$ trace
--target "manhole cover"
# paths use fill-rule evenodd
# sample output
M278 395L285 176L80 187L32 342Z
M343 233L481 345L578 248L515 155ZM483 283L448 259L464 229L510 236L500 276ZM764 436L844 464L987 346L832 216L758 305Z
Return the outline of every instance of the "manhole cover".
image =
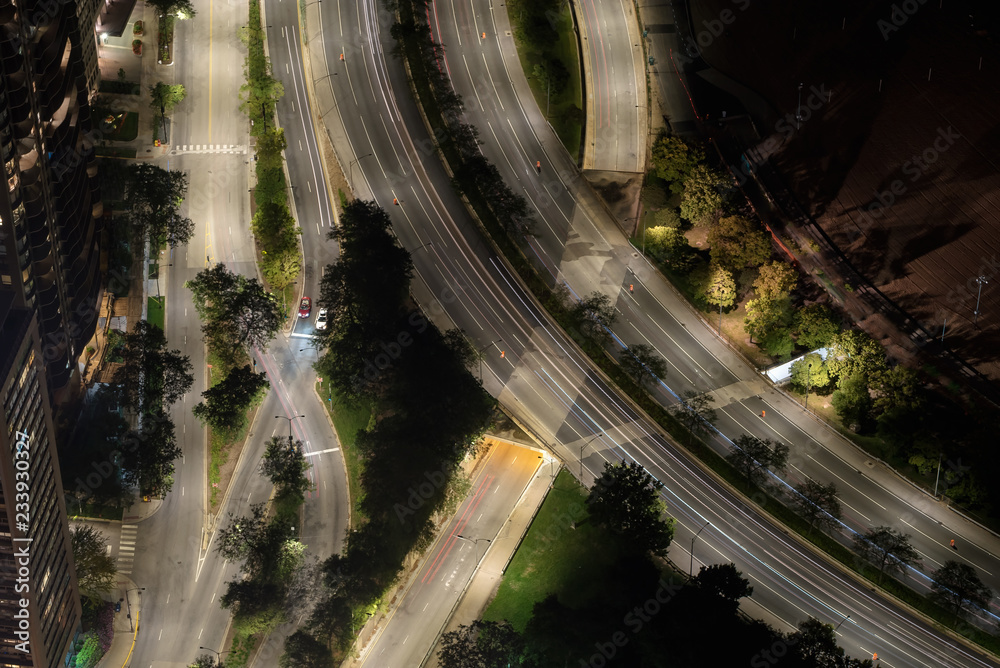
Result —
M874 468L875 464L875 462L871 460L867 460L865 463L866 466L871 469L872 468Z

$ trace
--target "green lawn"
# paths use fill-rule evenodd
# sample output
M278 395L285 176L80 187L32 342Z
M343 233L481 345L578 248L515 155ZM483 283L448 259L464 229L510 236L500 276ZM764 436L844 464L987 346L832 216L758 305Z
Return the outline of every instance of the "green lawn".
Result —
M165 301L165 296L158 297L149 297L147 303L147 321L151 324L157 326L161 331L165 331L164 319Z
M604 575L618 557L613 541L608 540L601 529L589 523L585 505L587 491L564 469L558 476L502 580L495 598L483 615L484 620L508 620L517 630L523 630L532 615L533 605L554 593L565 605L573 607L593 598L600 591L605 579Z
M121 148L101 146L94 146L95 155L103 157L125 159L136 159L136 150L133 148Z
M569 73L569 80L564 90L558 95L552 94L547 101L547 87L534 76L534 67L540 60L539 51L518 38L518 31L514 31L519 58L537 104L544 115L548 105L548 119L562 142L573 158L578 161L581 147L584 112L579 50L569 3L564 3L555 19L555 27L560 37L551 49L552 55L563 63ZM516 23L517 17L512 14L511 21Z
M95 107L94 112L95 123L100 131L104 140L115 141L130 141L136 139L138 132L138 112L121 112L105 108ZM111 123L105 122L111 116Z
M329 383L317 383L317 392L324 399L337 433L347 469L349 490L353 513L359 513L358 505L362 495L361 478L363 463L355 446L357 431L370 427L373 416L369 405L355 406L346 402L335 392L330 392Z

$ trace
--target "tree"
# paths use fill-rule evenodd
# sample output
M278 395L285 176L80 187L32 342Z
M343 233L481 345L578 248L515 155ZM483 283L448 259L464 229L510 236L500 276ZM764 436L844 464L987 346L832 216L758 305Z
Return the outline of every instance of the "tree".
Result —
M679 229L671 227L653 227L646 230L646 244L647 252L657 261L667 265L674 271L683 272L689 270L696 257L694 251L689 245L687 239Z
M330 650L325 643L319 640L309 632L299 629L285 639L284 652L280 658L278 664L279 668L334 668L335 664Z
M791 307L788 299L773 300L764 298L759 298L746 301L745 307L747 315L744 320L744 328L751 338L760 341L766 337L769 333L778 328L782 328L789 320Z
M724 175L705 165L698 165L692 169L683 183L683 192L680 204L680 216L696 225L706 224L716 212L720 210L724 202L722 194L726 179Z
M168 350L166 339L161 329L141 319L132 331L125 335L122 352L123 364L114 374L113 382L117 387L116 392L121 405L133 411L151 414L176 402L188 391L193 383L192 368L188 357L181 355L179 350Z
M197 658L188 668L225 668L224 663L220 662L216 663L216 658L210 655L205 654Z
M734 305L736 301L736 283L731 272L714 262L707 264L707 270L695 280L692 280L700 294L709 305L721 308L728 308Z
M192 4L191 0L150 0L150 4L157 10L159 16L175 16L181 19L193 18L196 14Z
M110 592L115 586L116 567L115 562L107 552L107 539L96 529L87 525L70 527L71 545L80 594L97 605L101 599L101 594Z
M571 317L575 320L585 336L600 344L606 343L610 337L609 331L616 320L617 314L610 298L606 294L596 291L586 298L574 305L571 310Z
M622 539L622 546L643 553L649 551L658 556L665 556L674 532L673 519L660 520L664 507L658 491L664 486L647 473L642 466L634 462L614 465L606 461L603 472L595 482L586 501L590 516Z
M216 430L228 434L238 433L247 423L247 411L263 399L269 387L269 382L266 373L255 373L249 365L233 369L219 382L202 393L204 400L193 407L192 411L195 416Z
M295 495L301 497L312 487L306 473L310 467L302 451L303 445L301 441L294 441L278 436L273 436L267 444L261 465L261 472L270 479L277 489L277 496Z
M653 347L647 344L634 344L620 350L618 357L622 370L627 374L642 388L664 377L667 372L667 365L665 361L656 351Z
M162 81L148 87L151 99L150 105L153 109L155 114L163 115L168 114L181 102L186 98L186 90L184 86L180 84L167 84Z
M682 221L677 210L673 208L664 208L654 213L654 220L657 227L663 227L673 229L679 229L682 225Z
M782 664L789 663L791 668L869 668L873 665L871 659L860 660L846 656L844 650L836 644L836 628L811 617L798 625L798 630L789 636L787 645L791 648L790 656Z
M248 635L267 634L284 620L282 588L280 584L263 578L250 578L244 579L236 578L228 583L226 592L220 597L220 605L225 609L232 609L234 618L233 624L238 633L243 633Z
M857 372L864 378L873 379L888 368L884 348L868 334L860 330L848 330L838 334L832 338L828 346L827 368L830 374L837 379L838 386L842 386L853 375Z
M559 95L565 88L569 80L569 72L560 60L555 58L547 58L542 62L533 66L533 77L539 82L542 87L547 89L547 94L552 94Z
M833 482L825 485L808 478L805 482L796 486L797 494L792 496L792 501L799 513L810 524L810 530L816 526L834 526L841 518L841 505L837 496L837 488Z
M181 456L182 452L176 441L174 424L161 408L158 413L148 414L144 417L138 430L129 432L123 439L124 444L121 450L121 475L125 484L138 488L141 496L164 496L173 487L174 461Z
M710 246L710 254L712 261L733 272L746 268L762 265L770 256L772 251L770 238L759 224L741 216L736 215L723 217L708 231L707 240Z
M733 451L727 456L727 461L743 475L748 485L753 484L761 486L767 481L767 472L771 470L779 474L784 472L789 452L788 446L781 443L759 438L746 434L735 439Z
M873 564L878 570L878 583L880 584L885 573L898 573L904 576L906 567L920 567L919 554L910 542L910 536L887 526L880 526L869 529L865 534L856 533L854 537L854 547L859 556Z
M828 386L830 382L830 377L823 359L818 353L809 353L791 365L791 381L792 385L805 391L812 390L820 390Z
M911 414L920 409L924 402L922 387L915 371L907 367L897 365L891 369L884 371L876 376L872 384L873 394L873 402L872 406L874 414L878 416L891 409L903 410Z
M706 567L702 566L693 581L694 585L700 589L710 593L728 603L730 615L735 613L741 598L752 596L753 588L732 562L728 564L717 564Z
M706 393L700 394L692 390L687 390L682 394L681 403L671 409L672 414L685 426L691 436L688 445L693 445L693 439L697 436L704 436L710 433L717 419L717 414L711 406L715 398Z
M759 347L768 355L777 359L789 359L794 349L794 343L789 329L779 324L772 327L760 336L759 341Z
M217 264L211 268L203 270L184 285L191 290L195 307L204 322L202 329L208 342L220 354L229 359L234 359L237 352L242 346L264 349L280 328L283 320L282 306L275 296L269 292L255 279L231 272L223 264Z
M283 170L283 153L287 148L287 141L283 128L275 128L271 127L257 135L255 148L257 159L256 170Z
M527 658L524 638L506 621L501 622L476 620L469 625L460 625L458 629L444 634L441 639L441 648L438 655L440 668L506 668L513 666L524 668L534 668L537 664Z
M780 261L774 261L761 265L757 278L754 282L754 289L758 297L771 300L776 300L788 297L791 292L796 286L798 275L794 268L787 263Z
M839 332L840 326L838 321L831 310L827 306L820 304L813 304L800 309L793 315L793 333L799 346L809 350L818 349L828 344Z
M837 414L841 419L844 425L853 431L860 432L868 430L871 425L872 401L868 385L861 371L856 371L840 383L840 387L832 394L831 402Z
M698 144L689 144L679 137L661 134L654 143L651 149L651 163L657 176L670 184L671 191L675 194L681 194L684 189L685 182L690 176L692 171L703 162L705 157L703 147Z
M981 580L973 567L967 564L952 560L948 560L932 574L932 586L935 598L955 614L956 622L958 617L971 608L987 609L994 593Z
M126 216L141 236L153 243L164 241L173 248L188 243L194 231L194 222L181 216L179 208L188 190L188 176L186 172L165 170L145 162L138 162L133 165L126 179L123 201Z

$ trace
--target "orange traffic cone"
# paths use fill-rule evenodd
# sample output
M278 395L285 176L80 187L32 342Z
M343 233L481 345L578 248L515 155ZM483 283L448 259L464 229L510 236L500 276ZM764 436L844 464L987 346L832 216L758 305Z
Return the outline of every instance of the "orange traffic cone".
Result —
M485 39L486 38L486 34L484 31L482 34L482 39Z
M761 415L762 418L765 417L766 413L766 411L764 410L762 410Z
M339 57L340 61L344 61L345 59L344 55L342 52Z
M393 204L396 205L398 205L398 199L396 198L393 199Z

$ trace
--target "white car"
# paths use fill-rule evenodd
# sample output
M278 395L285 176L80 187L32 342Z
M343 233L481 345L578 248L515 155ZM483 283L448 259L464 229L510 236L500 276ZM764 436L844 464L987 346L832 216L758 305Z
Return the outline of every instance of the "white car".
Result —
M315 330L325 330L327 326L327 310L328 309L324 308L319 309L316 319L315 326Z

